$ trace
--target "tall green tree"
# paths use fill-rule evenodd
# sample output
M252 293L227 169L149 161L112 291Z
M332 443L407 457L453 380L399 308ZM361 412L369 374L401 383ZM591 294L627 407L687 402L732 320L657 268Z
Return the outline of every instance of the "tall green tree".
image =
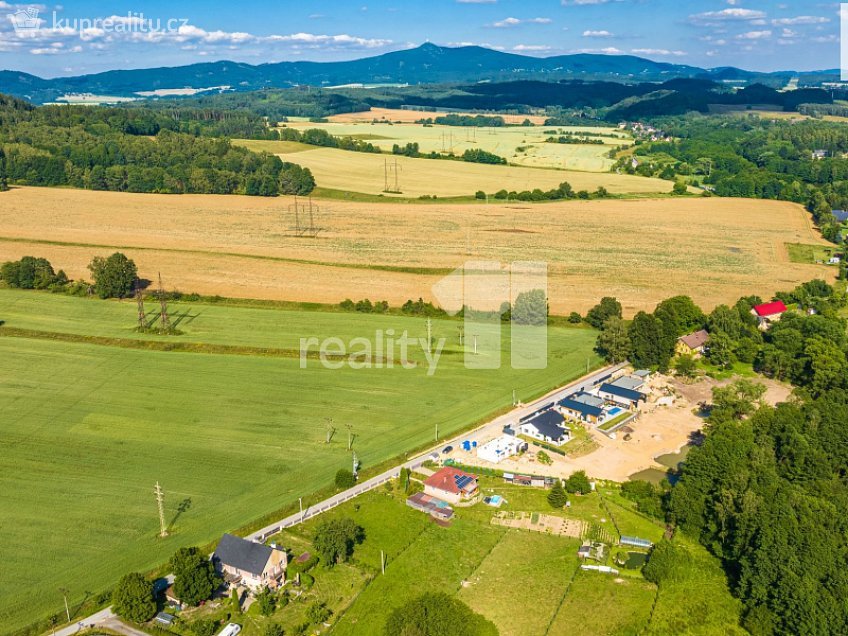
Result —
M365 537L365 530L349 518L328 520L321 523L316 530L313 539L313 546L320 556L325 566L329 567L346 561L352 556L355 546L361 543Z
M185 547L178 550L170 561L170 567L175 576L174 585L174 592L184 602L193 606L197 605L202 601L209 600L222 581L216 572L212 562L195 547Z
M560 480L556 479L552 487L547 496L548 503L555 509L562 509L568 502L568 496L564 489Z
M472 610L460 600L442 592L431 592L418 596L390 613L383 632L384 636L497 636L498 631L494 624Z
M132 292L137 279L137 269L135 263L119 251L106 258L100 257L94 257L88 267L94 279L96 292L100 298L123 298L129 296Z
M630 361L637 367L667 369L674 354L674 348L673 341L669 341L662 321L650 314L639 312L635 317L629 328L628 333L631 345Z
M142 623L148 621L155 615L157 607L154 596L153 584L140 573L130 573L121 578L113 592L112 601L113 610L121 617L135 623Z
M625 361L630 354L631 346L628 329L624 321L620 317L612 316L605 321L603 327L596 341L595 350L598 354L604 357L609 363L619 363Z
M511 313L512 322L519 325L538 326L544 326L547 324L548 312L548 304L545 291L541 289L537 289L519 293L512 308Z
M7 168L6 165L6 156L1 146L0 149L0 192L8 190Z
M614 297L603 297L599 303L588 311L586 318L586 322L597 329L601 329L608 319L613 317L622 318L622 307L620 302Z

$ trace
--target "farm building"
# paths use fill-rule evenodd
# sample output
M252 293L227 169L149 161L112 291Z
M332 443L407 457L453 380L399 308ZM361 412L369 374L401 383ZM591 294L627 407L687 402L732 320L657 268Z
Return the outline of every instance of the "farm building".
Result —
M681 337L677 341L676 352L680 355L693 355L698 356L704 353L706 345L709 339L709 333L703 329Z
M253 590L265 587L276 588L285 582L285 571L288 563L286 551L277 548L250 541L228 534L224 534L213 554L212 560L217 571L222 574L227 582L244 585Z
M406 505L416 510L427 513L435 518L446 520L450 520L455 513L448 503L432 496L420 492L412 495L406 501Z
M164 595L166 604L174 608L178 609L182 609L183 605L181 599L175 594L174 590L173 585L169 585L169 587L165 590Z
M519 432L532 438L559 446L564 444L570 440L570 432L564 425L564 417L557 411L552 409L536 415L530 419L523 422L519 425Z
M773 323L779 321L782 316L787 310L786 305L781 301L776 301L755 306L750 312L758 319L760 330L766 330Z
M486 461L494 463L498 463L521 452L527 448L527 444L521 440L514 436L506 435L495 439L477 448L477 457Z
M503 477L505 482L516 485L540 487L548 488L553 486L556 478L543 476L529 475L522 475L510 473L504 473Z
M619 385L617 382L604 384L599 389L599 396L607 400L628 408L636 407L640 402L648 399L646 395L634 389Z
M433 497L452 503L458 503L462 501L471 499L478 494L477 476L473 475L452 467L446 466L427 478L424 483L424 492Z

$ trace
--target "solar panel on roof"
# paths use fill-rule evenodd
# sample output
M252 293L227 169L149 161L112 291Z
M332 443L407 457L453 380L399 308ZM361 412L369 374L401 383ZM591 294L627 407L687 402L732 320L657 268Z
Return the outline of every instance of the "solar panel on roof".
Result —
M471 477L466 476L456 476L455 478L456 484L459 489L462 489L470 483L471 483L472 479Z

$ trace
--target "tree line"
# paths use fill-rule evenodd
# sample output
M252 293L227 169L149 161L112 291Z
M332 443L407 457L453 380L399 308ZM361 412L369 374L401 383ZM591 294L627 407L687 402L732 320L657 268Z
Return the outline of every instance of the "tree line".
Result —
M45 186L67 185L84 189L130 192L226 194L273 196L280 194L308 194L316 186L310 170L265 153L257 153L232 145L227 138L199 136L161 126L169 119L164 114L140 109L107 109L65 106L28 107L17 101L0 103L0 147L4 156L3 180L13 184Z
M823 635L848 633L848 609L843 601L848 593L848 543L844 541L848 527L848 339L843 311L847 304L845 293L822 281L811 281L778 296L792 308L766 331L760 331L750 309L762 299L747 296L732 306L721 305L707 315L684 295L662 302L653 313L640 312L629 325L622 320L619 303L607 297L588 313L587 321L602 328L597 348L612 361L627 355L636 366L670 368L677 335L705 327L710 335L705 355L708 364L721 368L742 360L765 376L792 382L796 387L791 400L771 408L763 402L765 387L749 379L714 388L702 444L691 450L673 485L634 482L623 485L622 494L635 502L640 512L663 519L695 538L722 560L734 594L743 601L743 627L756 636L799 634ZM686 556L665 540L656 547L644 576L658 584L674 574L675 562ZM675 365L681 375L687 374L686 356L679 356Z

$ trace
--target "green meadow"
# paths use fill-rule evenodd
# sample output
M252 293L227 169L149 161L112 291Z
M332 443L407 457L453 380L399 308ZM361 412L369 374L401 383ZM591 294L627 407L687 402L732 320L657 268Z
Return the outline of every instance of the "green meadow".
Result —
M180 546L213 542L221 535L283 508L331 484L334 472L352 463L347 447L347 424L355 435L354 447L364 470L432 441L436 424L442 436L458 431L510 407L513 388L524 401L572 379L600 363L591 351L596 334L589 329L550 328L548 365L546 370L513 370L509 364L509 342L503 339L503 367L492 371L466 371L458 341L459 321L433 321L433 337L448 340L436 372L430 377L422 364L414 369L325 369L314 359L301 369L299 359L284 354L298 349L300 337L373 338L376 330L408 331L413 338L427 334L424 318L180 303L169 308L183 335L165 336L135 333L136 304L0 289L0 484L0 541L5 559L0 584L0 618L7 633L63 609L61 588L67 588L72 606L106 589L126 572L158 568ZM153 489L157 481L163 486L170 537L158 540L158 519ZM324 442L328 417L338 431L329 445ZM167 351L181 342L196 345L196 351Z

